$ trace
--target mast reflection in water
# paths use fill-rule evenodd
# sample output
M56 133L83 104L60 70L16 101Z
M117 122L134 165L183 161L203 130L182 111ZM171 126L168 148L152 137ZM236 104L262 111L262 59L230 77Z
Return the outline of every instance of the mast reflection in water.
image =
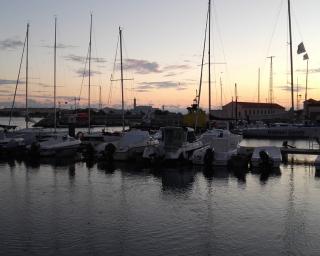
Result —
M281 166L281 170L269 174L219 168L207 169L192 166L151 168L134 164L116 163L112 165L105 163L66 161L59 160L35 162L19 160L4 161L0 163L0 250L2 255L292 255L317 255L320 251L318 232L320 228L320 207L318 201L320 189L319 173L315 171L314 167L301 165L291 166Z

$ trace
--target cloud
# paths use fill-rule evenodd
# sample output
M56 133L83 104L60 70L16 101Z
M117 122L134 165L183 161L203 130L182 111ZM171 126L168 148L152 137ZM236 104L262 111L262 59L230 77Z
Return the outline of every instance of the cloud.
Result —
M139 92L147 92L153 89L169 89L173 88L177 90L183 90L187 89L187 86L184 84L179 83L170 81L164 81L160 82L148 82L140 83L139 86L137 86L135 90Z
M58 43L56 46L57 49L61 49L74 48L78 46L64 44L62 43ZM41 47L48 48L54 48L54 47L53 45L45 44L46 45L41 45Z
M1 89L0 88L0 93L6 93L6 94L11 92L11 90Z
M40 82L39 83L35 83L38 85L44 88L53 88L54 86L53 84L48 84ZM56 86L57 87L63 87L65 86L57 85Z
M4 79L0 79L0 85L14 85L16 84L16 80L10 80ZM25 82L20 80L19 83L20 84L24 84Z
M320 72L320 68L316 68L314 69L310 69L309 68L308 73L319 73ZM305 73L306 73L306 69L297 69L296 71L298 72Z
M37 90L35 90L30 92L34 93L47 93L47 91Z
M171 72L165 75L163 76L165 77L169 77L176 76L180 73Z
M11 50L19 48L17 47L23 46L23 42L15 38L6 38L8 39L1 40L0 43L0 49L5 50Z
M133 71L140 74L159 73L161 73L160 67L158 63L156 62L151 62L146 60L130 59L126 59L124 62L124 69L132 70Z
M36 99L28 99L28 103L29 107L42 108L52 108L53 106L53 100L49 99L45 99L44 101L40 101ZM18 99L15 103L15 108L25 108L25 103L22 99L22 101L18 101ZM12 102L10 101L4 101L0 102L0 107L11 107ZM63 103L63 108L65 106L70 106L70 104L74 104L73 103L73 99L64 98L60 100L63 102L67 102L70 103L66 105L64 104Z
M86 57L72 54L70 54L65 56L64 55L64 59L70 61L81 63L84 63L86 59ZM91 60L93 62L100 63L104 63L108 62L103 58L100 58L92 57Z
M85 73L83 69L79 69L75 71L78 75L79 77L83 77L83 75L86 77L90 76L89 75L89 71L87 70L85 70ZM91 75L92 76L100 74L103 74L99 71L96 71L92 70L90 71Z
M181 69L184 70L192 68L188 65L184 64L182 65L169 65L164 67L163 70L163 71L174 70L180 69L181 71Z
M283 85L285 86L278 86L276 87L284 91L291 92L291 86L287 85ZM305 91L305 87L304 86L300 86L298 90L299 92L303 92ZM297 92L297 88L298 87L294 86L293 91L296 92ZM313 90L317 88L308 87L308 90Z

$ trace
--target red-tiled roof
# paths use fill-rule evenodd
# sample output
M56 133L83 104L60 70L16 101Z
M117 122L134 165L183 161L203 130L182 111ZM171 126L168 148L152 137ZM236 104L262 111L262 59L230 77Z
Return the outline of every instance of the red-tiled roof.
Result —
M272 108L281 109L285 109L285 108L278 104L274 103L265 103L249 102L237 102L238 106L246 107L251 108L249 107L254 108L260 108L258 107L265 108ZM234 103L235 105L235 101L233 102L231 102L226 105L228 105Z

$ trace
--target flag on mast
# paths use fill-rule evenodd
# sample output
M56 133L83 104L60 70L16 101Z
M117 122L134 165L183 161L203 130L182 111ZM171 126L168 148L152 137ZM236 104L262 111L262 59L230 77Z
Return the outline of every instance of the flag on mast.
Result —
M303 42L302 42L298 45L297 54L300 54L306 52Z

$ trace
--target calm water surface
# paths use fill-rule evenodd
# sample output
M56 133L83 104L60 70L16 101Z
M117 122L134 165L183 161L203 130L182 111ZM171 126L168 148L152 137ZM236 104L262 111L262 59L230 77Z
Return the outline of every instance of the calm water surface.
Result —
M235 173L218 167L208 172L199 167L188 167L178 168L162 167L152 169L132 164L117 164L108 167L105 163L64 162L60 159L35 163L20 161L0 162L0 255L7 255L320 255L319 235L320 225L320 177L312 166L281 166L280 172L267 176L249 173Z

